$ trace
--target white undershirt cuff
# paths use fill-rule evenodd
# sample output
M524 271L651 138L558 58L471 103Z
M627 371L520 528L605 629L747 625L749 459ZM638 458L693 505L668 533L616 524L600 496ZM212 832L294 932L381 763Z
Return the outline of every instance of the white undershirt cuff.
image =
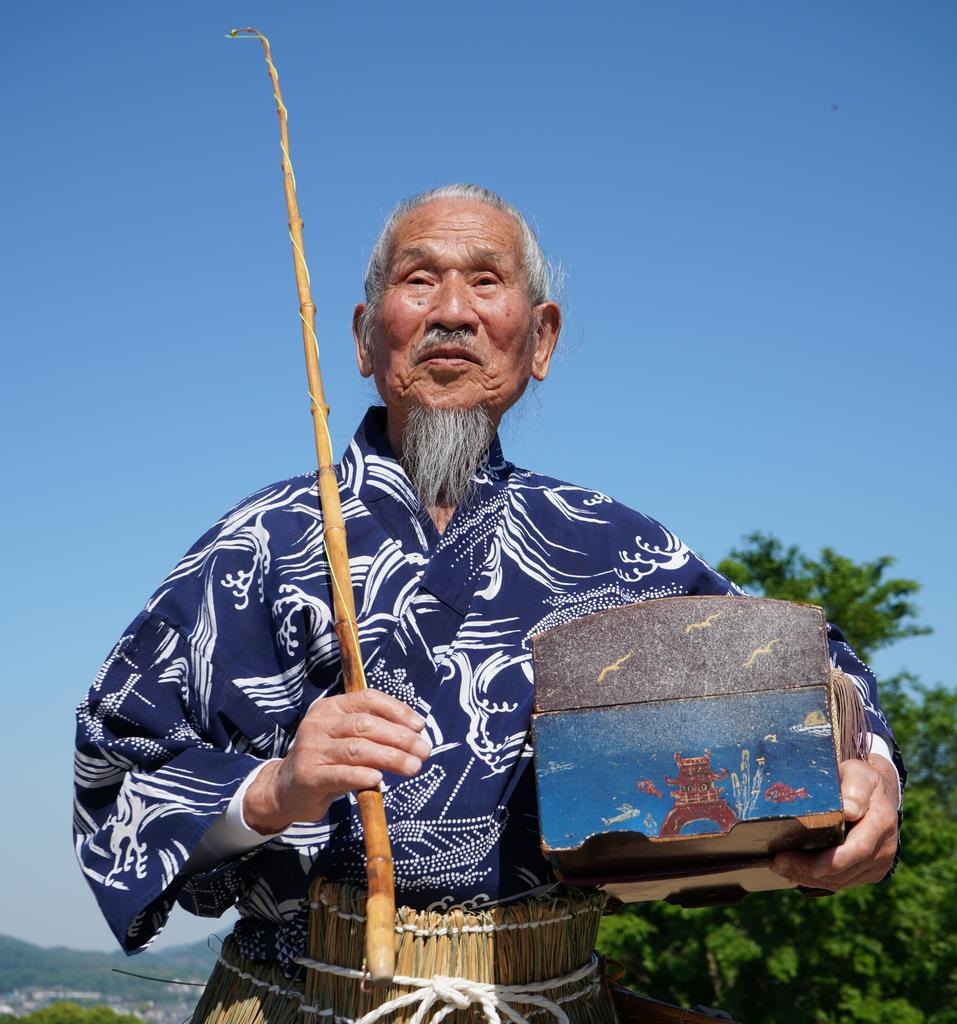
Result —
M892 752L889 746L883 737L873 733L869 733L869 755L878 755L887 759L894 766L897 776L899 791L899 801L898 805L900 808L902 801L902 783L896 765L894 765Z
M280 833L262 835L247 824L243 814L243 801L246 792L262 770L271 761L267 760L256 766L240 785L224 811L203 836L184 867L186 873L195 873L204 871L233 859L266 842Z

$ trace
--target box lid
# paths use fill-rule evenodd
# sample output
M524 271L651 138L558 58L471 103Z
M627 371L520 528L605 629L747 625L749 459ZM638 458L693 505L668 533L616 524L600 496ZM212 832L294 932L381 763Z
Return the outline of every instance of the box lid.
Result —
M696 596L655 599L591 614L542 633L533 639L536 712L543 712L828 684L830 669L824 614L817 606L763 598Z

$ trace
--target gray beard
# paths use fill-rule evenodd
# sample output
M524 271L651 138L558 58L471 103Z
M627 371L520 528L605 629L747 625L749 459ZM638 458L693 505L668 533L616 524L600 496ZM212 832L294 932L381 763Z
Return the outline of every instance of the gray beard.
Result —
M494 431L487 411L479 406L471 408L433 408L414 406L408 417L403 438L401 464L425 508L446 507L457 508L469 492L474 474L485 459Z

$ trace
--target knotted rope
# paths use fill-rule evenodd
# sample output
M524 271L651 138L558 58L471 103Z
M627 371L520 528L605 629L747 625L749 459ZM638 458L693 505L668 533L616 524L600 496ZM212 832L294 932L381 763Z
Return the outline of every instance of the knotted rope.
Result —
M355 1024L373 1024L395 1012L419 1004L409 1024L438 1024L456 1010L464 1010L476 1004L481 1006L488 1024L500 1024L503 1015L514 1024L529 1024L528 1018L515 1009L513 1003L535 1006L552 1014L558 1024L569 1024L569 1019L561 1005L593 991L598 984L599 960L593 955L590 962L563 977L537 982L509 985L473 981L465 978L438 976L428 979L397 975L393 979L393 984L414 990L380 1005L363 1016ZM301 956L294 962L309 969L361 981L365 974L360 970L328 964ZM590 976L594 980L577 992L552 1000L541 994L583 981ZM429 1017L435 1006L440 1007Z

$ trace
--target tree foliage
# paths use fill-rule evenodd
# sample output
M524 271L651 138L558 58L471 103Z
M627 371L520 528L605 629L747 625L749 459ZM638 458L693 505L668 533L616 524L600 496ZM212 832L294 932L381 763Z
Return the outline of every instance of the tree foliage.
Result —
M138 1018L131 1015L119 1013L104 1005L83 1006L70 1000L54 1003L19 1018L19 1024L143 1024Z
M745 537L745 547L733 549L728 557L719 563L718 569L750 592L769 597L815 604L823 607L830 621L840 626L865 661L877 650L899 639L929 633L929 628L916 622L918 608L911 599L921 586L914 580L883 577L895 560L889 556L882 556L870 562L856 563L825 546L817 560L805 555L795 546L785 547L778 538L756 531Z
M735 907L687 910L663 903L634 905L602 923L600 950L623 965L626 984L649 995L687 1005L721 1006L745 1024L844 1024L957 1024L957 691L941 686L926 686L905 674L882 684L882 701L909 766L901 860L895 876L880 885L849 889L827 898L809 899L793 891L752 895ZM822 604L829 618L840 625L863 656L902 637L928 632L915 621L917 610L911 599L920 587L914 580L884 578L890 557L858 565L826 548L817 561L768 535L754 534L719 567L755 593Z

